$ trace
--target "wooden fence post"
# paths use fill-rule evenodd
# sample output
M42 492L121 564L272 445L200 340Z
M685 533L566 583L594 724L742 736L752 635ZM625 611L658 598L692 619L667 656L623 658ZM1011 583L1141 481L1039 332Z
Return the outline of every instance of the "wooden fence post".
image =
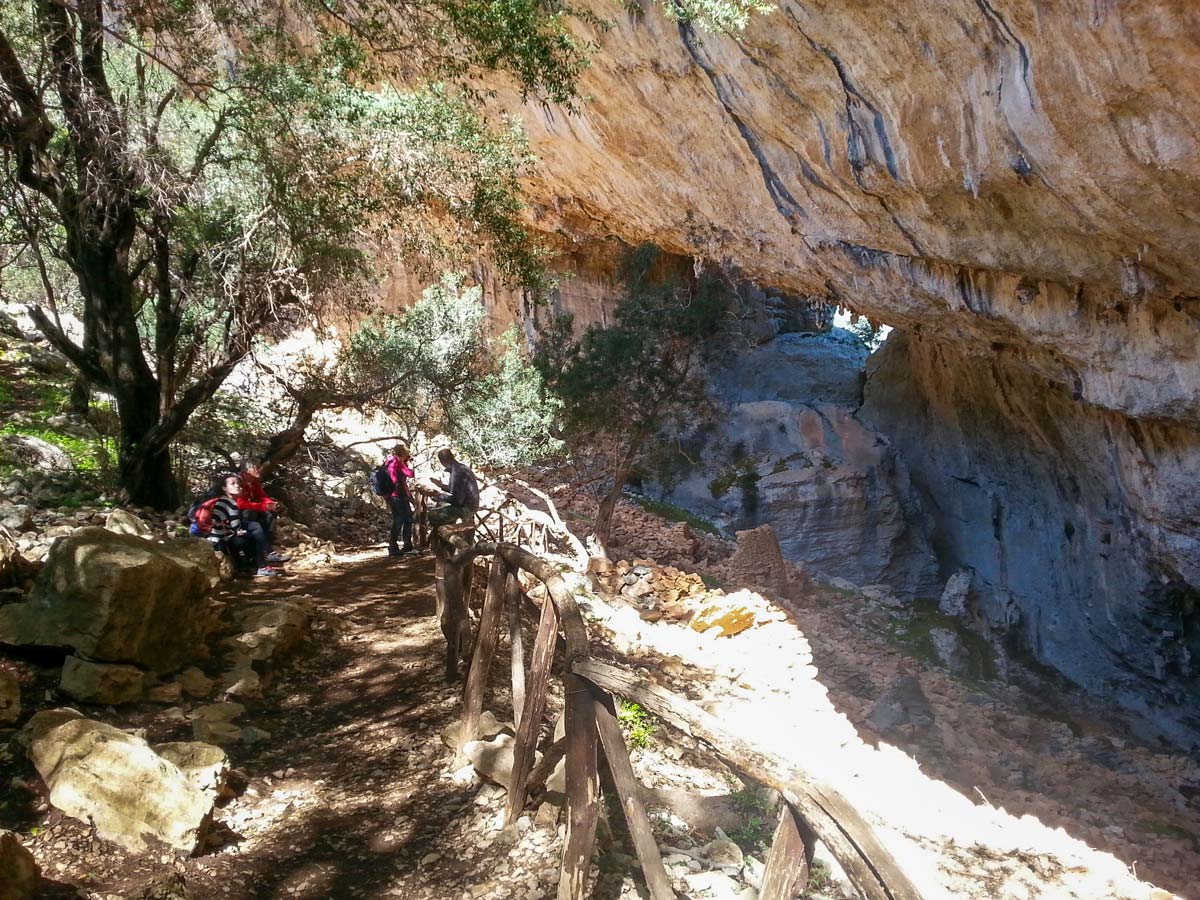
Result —
M497 556L492 559L481 617L464 693L463 710L459 732L458 747L459 754L466 743L476 739L486 683L498 640L505 595L505 582L507 568L501 557Z
M525 803L528 776L533 764L545 706L551 666L557 641L557 609L548 595L543 603L532 659L528 686L520 724L515 738L513 767L508 792L505 819L505 825L513 824L520 815Z
M506 583L504 604L508 611L510 643L510 662L514 724L518 730L521 725L526 694L526 679L524 661L523 638L521 627L521 603L522 597L521 588L515 572L509 570Z
M439 612L439 624L447 642L445 669L446 680L451 683L458 678L458 663L464 649L464 641L469 639L470 623L466 611L463 594L463 568L472 565L470 559L465 562L448 559L443 562L441 579L444 601Z
M560 880L558 887L558 900L586 900L589 874L599 812L597 741L596 723L589 683L574 674L567 674L564 679L567 747L566 763L567 819Z
M816 835L795 813L787 802L782 802L780 808L779 819L766 860L763 879L759 893L759 900L791 900L808 885L811 860L816 841Z

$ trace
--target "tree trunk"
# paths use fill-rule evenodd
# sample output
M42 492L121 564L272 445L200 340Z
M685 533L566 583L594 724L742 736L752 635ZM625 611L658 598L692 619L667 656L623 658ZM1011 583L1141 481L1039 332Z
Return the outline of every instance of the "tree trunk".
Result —
M131 504L159 510L173 510L179 505L179 487L175 479L168 447L148 452L137 450L119 455L119 481Z
M621 499L627 479L644 439L644 434L636 433L630 439L630 443L617 465L613 478L613 483L610 490L600 503L593 531L595 541L606 557L616 503Z
M118 476L120 485L132 504L160 510L173 510L179 504L179 490L171 467L169 442L148 441L150 433L160 422L158 384L147 368L143 373L128 367L121 370L122 379L114 392L120 424L120 435L118 445Z
M81 417L86 417L89 411L91 396L91 385L83 375L77 375L72 385L69 395L68 406L71 413Z
M260 464L260 475L266 479L273 471L293 456L303 444L305 432L320 407L319 402L309 398L301 397L291 424L287 428L273 436L269 442Z

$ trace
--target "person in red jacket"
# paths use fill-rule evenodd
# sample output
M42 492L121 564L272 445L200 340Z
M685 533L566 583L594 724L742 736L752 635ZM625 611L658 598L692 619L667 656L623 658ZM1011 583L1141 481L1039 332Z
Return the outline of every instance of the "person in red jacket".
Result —
M240 476L241 492L237 498L237 507L247 521L256 521L261 525L269 540L273 538L274 525L277 518L277 502L266 495L262 483L260 466L257 461L250 460L243 463ZM269 562L276 563L286 562L290 557L272 551L267 558Z

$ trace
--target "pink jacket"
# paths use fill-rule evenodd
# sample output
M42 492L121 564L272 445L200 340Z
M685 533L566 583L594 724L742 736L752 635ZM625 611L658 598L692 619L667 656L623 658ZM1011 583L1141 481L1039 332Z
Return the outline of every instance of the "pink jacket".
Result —
M389 456L387 463L387 469L395 487L392 497L406 496L412 499L412 495L407 485L407 479L414 475L413 468L403 463L395 456Z

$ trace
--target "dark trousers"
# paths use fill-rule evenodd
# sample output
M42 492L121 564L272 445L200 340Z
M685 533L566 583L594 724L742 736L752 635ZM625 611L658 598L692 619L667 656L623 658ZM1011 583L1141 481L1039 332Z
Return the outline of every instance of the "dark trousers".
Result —
M242 521L259 522L266 533L269 540L273 533L274 525L277 518L277 513L267 510L263 511L253 510L241 510Z
M254 570L266 567L266 558L270 550L269 539L262 525L257 522L244 521L242 525L245 533L233 535L225 539L224 543L227 550L236 562L240 561L247 566L253 565Z
M412 545L413 512L408 497L393 496L388 498L388 501L392 516L389 538L389 552L398 552L402 549L411 551ZM398 547L397 542L401 537L403 541L403 548Z

